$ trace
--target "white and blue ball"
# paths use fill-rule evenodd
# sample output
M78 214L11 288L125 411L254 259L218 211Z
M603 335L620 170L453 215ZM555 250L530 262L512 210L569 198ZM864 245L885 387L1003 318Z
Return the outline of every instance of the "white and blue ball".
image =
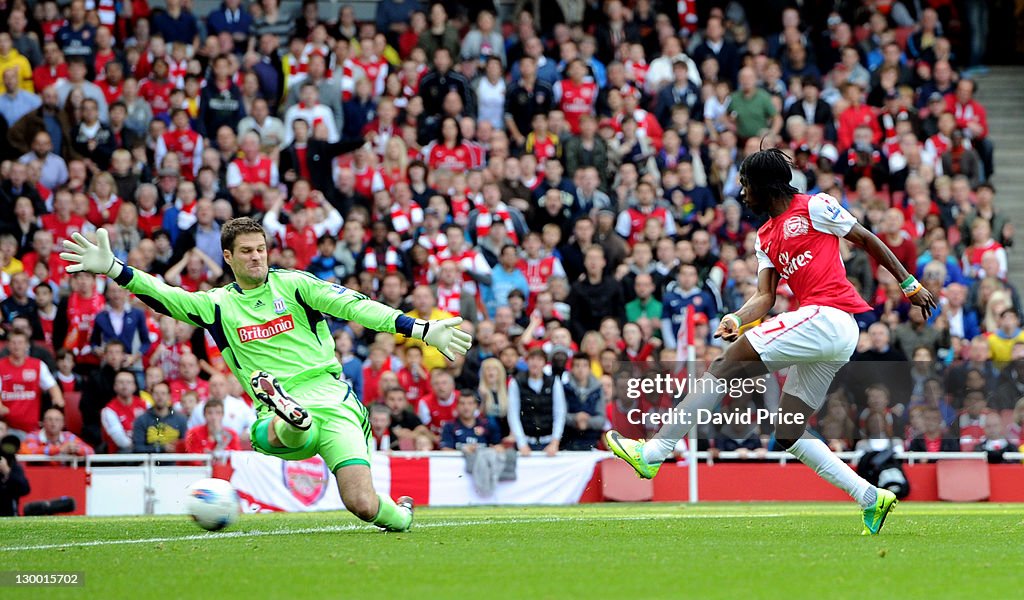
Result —
M229 482L221 479L208 478L197 481L189 486L188 490L187 511L201 528L210 531L217 531L228 527L237 521L240 511L239 495Z

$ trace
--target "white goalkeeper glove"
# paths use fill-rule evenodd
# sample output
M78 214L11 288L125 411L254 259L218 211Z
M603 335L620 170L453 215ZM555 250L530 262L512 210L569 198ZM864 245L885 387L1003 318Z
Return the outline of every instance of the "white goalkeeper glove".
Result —
M73 240L66 240L62 243L67 251L60 254L60 258L71 263L66 268L67 273L74 273L83 271L115 277L121 273L123 265L115 257L110 247L109 236L106 229L100 228L96 232L97 243L93 243L80 233L76 232L72 234Z
M450 361L454 361L455 354L464 355L469 349L472 342L472 336L458 327L464 321L460 316L441 320L432 320L428 321L417 319L412 328L412 338L422 340L436 348Z

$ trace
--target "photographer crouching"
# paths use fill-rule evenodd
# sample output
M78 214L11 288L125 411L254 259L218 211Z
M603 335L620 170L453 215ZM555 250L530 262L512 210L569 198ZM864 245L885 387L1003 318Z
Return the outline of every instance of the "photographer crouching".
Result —
M18 499L30 493L30 487L23 468L18 464L15 457L20 447L20 440L13 435L7 435L7 425L0 420L0 517L18 516Z

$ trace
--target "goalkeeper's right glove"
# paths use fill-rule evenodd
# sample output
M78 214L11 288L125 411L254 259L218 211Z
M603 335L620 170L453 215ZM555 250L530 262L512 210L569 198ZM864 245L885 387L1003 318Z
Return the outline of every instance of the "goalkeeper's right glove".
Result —
M411 338L422 340L439 350L448 360L453 361L456 354L463 355L468 351L472 343L472 336L458 327L464 320L460 317L453 317L448 319L427 321L417 318L412 328Z
M123 264L116 259L110 247L109 236L106 229L100 228L96 232L97 243L90 242L85 236L78 232L72 234L73 240L66 240L62 243L67 251L60 254L60 258L71 263L66 268L67 273L74 273L82 271L116 277L122 272Z

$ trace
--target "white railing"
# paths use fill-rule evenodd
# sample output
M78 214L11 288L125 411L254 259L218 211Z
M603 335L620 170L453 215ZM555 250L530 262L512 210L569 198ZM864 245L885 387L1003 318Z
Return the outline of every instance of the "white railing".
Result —
M77 469L83 466L90 479L86 492L87 511L90 516L174 514L183 514L186 491L182 482L212 476L212 454L171 453L141 454L97 454L85 456L58 455L54 456L38 455L19 455L18 460L27 464L44 464L63 463ZM165 464L176 462L200 463L196 465Z
M129 454L96 454L84 456L74 455L29 455L21 454L17 455L17 459L20 463L31 464L65 463L72 467L84 466L88 472L94 465L107 464L138 463L142 466L153 466L158 462L202 462L206 466L211 466L214 457L210 454L188 453L133 453Z

